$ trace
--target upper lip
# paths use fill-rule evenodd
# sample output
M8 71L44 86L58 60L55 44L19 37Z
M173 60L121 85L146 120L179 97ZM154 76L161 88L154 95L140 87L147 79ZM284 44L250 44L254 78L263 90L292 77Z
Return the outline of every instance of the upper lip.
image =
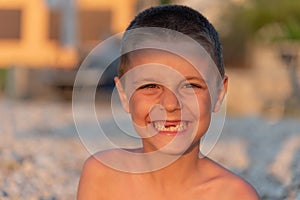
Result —
M154 120L152 121L151 122L151 123L155 123L159 122L160 123L164 123L165 126L168 126L177 125L183 122L187 123L185 122L191 122L188 120Z

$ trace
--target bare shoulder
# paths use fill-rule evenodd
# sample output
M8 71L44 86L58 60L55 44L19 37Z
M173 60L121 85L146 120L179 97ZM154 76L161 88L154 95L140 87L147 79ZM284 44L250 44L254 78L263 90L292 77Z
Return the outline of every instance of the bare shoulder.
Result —
M117 152L116 150L109 150L105 151L102 151L92 155L86 160L83 166L82 173L87 174L85 175L90 175L90 172L93 176L94 177L102 176L108 173L106 172L112 172L112 169L106 164L105 163L105 159L106 161L109 157L113 157Z
M222 200L231 200L235 199L252 200L259 200L259 198L258 194L252 185L237 175L233 173L217 163L209 159L208 160L209 164L211 173L214 174L214 181L213 181L216 187L219 188L220 194L222 193Z
M259 197L256 191L252 185L251 185L246 181L240 177L234 174L230 174L225 176L222 185L226 188L228 192L228 195L226 199L230 200L234 199L253 200L259 200Z
M115 181L114 178L117 177L117 171L102 163L101 160L109 157L116 152L112 151L106 151L104 152L100 152L93 155L88 158L85 162L83 166L77 192L77 198L78 200L89 199L97 199L102 198L102 196L105 190L107 190L106 186Z

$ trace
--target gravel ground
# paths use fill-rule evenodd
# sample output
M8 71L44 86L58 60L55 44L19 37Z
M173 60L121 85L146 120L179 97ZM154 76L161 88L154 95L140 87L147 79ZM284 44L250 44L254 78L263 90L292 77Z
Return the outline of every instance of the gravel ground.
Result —
M71 200L75 199L78 182L83 162L89 155L77 134L72 115L72 106L70 102L25 101L15 101L0 99L0 119L1 123L0 130L1 137L0 144L0 199L21 200ZM225 126L218 142L209 156L248 180L257 189L263 200L300 200L300 126L299 119L284 119L274 122L258 117L244 117L240 118L227 116ZM104 118L109 111L109 105L98 110ZM82 107L82 122L88 124L84 107Z

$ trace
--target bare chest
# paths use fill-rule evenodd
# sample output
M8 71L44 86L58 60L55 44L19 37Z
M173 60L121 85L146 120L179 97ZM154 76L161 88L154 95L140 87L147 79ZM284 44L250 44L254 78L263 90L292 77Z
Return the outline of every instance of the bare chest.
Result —
M117 181L119 182L112 183L106 186L107 189L103 191L101 199L110 200L154 200L152 199L159 200L164 200L168 199L177 200L196 200L221 199L216 196L217 192L210 188L204 188L198 187L188 188L184 187L180 188L177 187L173 189L171 188L165 189L160 187L156 185L151 185L140 183L133 182L129 181Z

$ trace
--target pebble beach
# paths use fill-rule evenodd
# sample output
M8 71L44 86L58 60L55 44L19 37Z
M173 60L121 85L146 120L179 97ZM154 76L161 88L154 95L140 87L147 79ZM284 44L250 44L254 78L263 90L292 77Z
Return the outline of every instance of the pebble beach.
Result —
M10 100L3 98L0 102L0 119L1 123L0 130L0 200L76 200L76 193L82 166L86 158L90 155L78 136L73 119L72 108L72 103L65 101L22 101ZM243 177L254 186L259 193L262 200L300 200L300 127L299 118L285 118L272 121L258 116L236 117L227 115L223 130L218 141L208 156ZM106 109L98 111L105 117L105 113L109 111L110 107L106 105ZM85 113L83 108L82 119L84 120Z

